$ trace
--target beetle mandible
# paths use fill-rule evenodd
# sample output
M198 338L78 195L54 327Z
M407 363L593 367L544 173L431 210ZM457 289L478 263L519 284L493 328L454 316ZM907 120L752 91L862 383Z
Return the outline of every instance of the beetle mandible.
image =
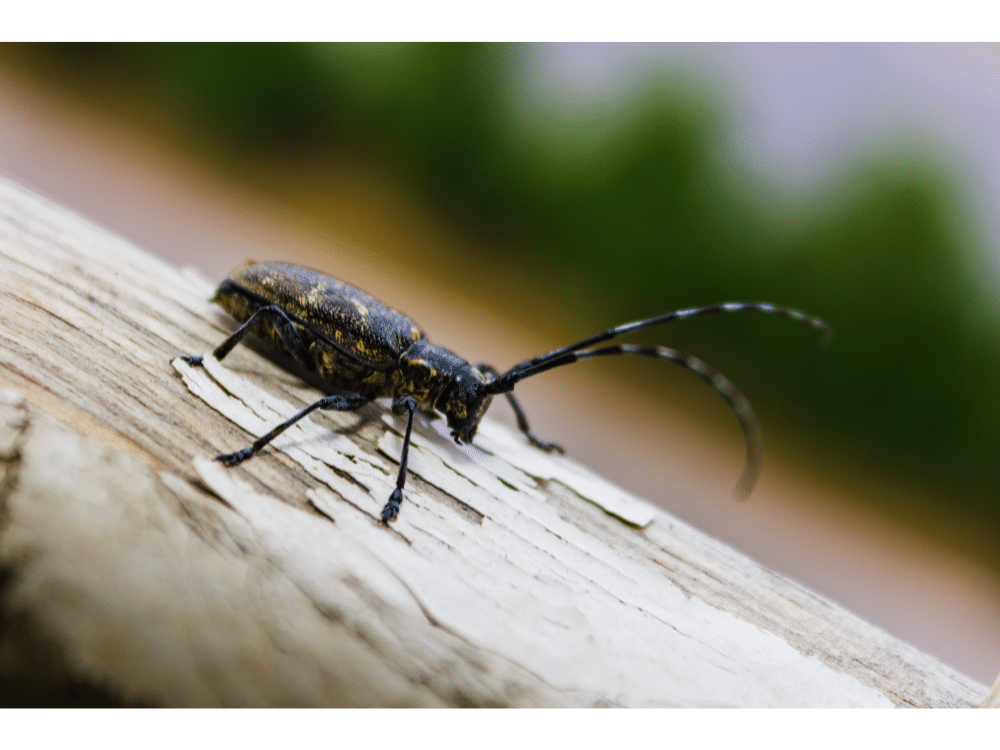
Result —
M449 350L431 343L410 319L354 287L313 270L282 263L248 261L221 283L212 299L243 324L212 352L221 361L250 331L280 352L290 354L302 368L344 393L321 398L277 426L242 450L216 457L227 466L235 466L259 452L279 434L315 410L353 411L380 397L392 397L392 413L407 416L396 486L382 512L383 525L397 518L407 473L407 459L415 411L443 413L456 443L471 443L494 395L504 394L516 414L518 426L532 444L546 451L562 451L562 447L535 437L512 390L519 381L550 369L592 357L619 355L640 355L672 361L695 373L715 389L735 412L746 438L747 462L735 493L745 498L754 487L762 467L762 432L749 402L728 379L700 359L669 347L623 344L597 348L590 347L622 335L675 320L716 313L752 310L787 317L821 330L829 341L833 332L825 322L795 309L759 302L734 302L678 310L608 329L561 348L520 363L503 373L488 365L473 366ZM201 355L183 358L191 365L201 365Z

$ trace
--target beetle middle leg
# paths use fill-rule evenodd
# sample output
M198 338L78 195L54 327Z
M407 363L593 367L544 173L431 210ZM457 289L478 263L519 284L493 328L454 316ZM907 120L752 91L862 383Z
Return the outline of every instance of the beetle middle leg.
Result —
M531 432L525 412L512 392L507 391L505 395L515 414L519 430L523 433L531 444L547 452L565 453L563 447L555 443L542 440ZM480 364L475 367L481 372L495 377L499 376L499 372L493 366L486 364Z
M371 401L370 397L359 395L332 395L323 398L308 406L255 441L249 446L237 452L218 456L216 460L220 461L228 467L236 466L256 454L276 437L297 422L315 410L354 411Z
M409 447L411 438L412 426L417 405L416 400L412 397L395 397L391 406L393 413L399 416L408 412L407 425L405 431L400 461L400 468L397 478L397 482L388 502L383 508L381 522L387 526L389 521L393 520L397 517L401 503L403 499L402 492L406 479Z

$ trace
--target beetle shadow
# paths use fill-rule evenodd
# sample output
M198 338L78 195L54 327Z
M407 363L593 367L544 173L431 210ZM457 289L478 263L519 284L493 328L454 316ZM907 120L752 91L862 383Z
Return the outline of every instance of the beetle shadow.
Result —
M437 414L429 415L423 413L425 429L420 432L422 437L440 447L447 448L458 464L475 464L487 469L495 474L499 473L490 467L499 459L494 453L485 447L477 440L470 444L457 444L451 436L447 420Z

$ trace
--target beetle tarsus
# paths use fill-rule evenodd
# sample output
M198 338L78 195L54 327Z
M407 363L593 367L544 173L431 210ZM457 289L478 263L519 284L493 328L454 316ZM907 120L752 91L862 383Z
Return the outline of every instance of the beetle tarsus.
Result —
M233 467L250 458L255 453L254 446L252 445L234 453L221 455L215 458L228 467Z
M564 448L559 444L545 441L540 439L529 433L526 433L526 437L532 445L546 452L555 452L563 455L565 452Z
M383 508L382 513L381 523L387 527L390 521L394 521L398 515L401 502L403 498L401 488L397 487L392 493L388 502Z

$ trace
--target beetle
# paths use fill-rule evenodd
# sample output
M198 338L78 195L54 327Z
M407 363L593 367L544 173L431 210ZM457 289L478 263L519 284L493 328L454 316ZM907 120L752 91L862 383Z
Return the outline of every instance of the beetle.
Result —
M216 457L228 467L236 466L256 454L282 432L315 410L353 411L380 397L392 397L392 413L407 416L396 486L383 509L381 522L386 525L397 517L403 497L414 412L443 413L456 443L471 444L494 395L504 394L515 413L519 429L534 446L546 451L564 452L561 447L535 436L512 390L520 380L587 358L618 355L639 355L672 361L695 373L717 391L733 409L744 432L748 458L736 491L738 496L749 496L762 468L762 440L760 427L748 401L725 376L698 358L668 347L625 344L596 348L591 347L623 335L676 320L717 313L752 310L790 318L821 330L829 341L833 332L824 321L795 309L759 302L734 302L677 310L605 330L566 346L522 362L502 373L486 363L474 366L447 349L430 343L421 329L407 317L352 286L313 270L283 263L247 261L219 285L212 299L243 324L217 347L211 356L220 361L251 331L276 350L289 355L302 367L342 394L323 396L241 450ZM182 358L192 366L202 365L201 355Z

